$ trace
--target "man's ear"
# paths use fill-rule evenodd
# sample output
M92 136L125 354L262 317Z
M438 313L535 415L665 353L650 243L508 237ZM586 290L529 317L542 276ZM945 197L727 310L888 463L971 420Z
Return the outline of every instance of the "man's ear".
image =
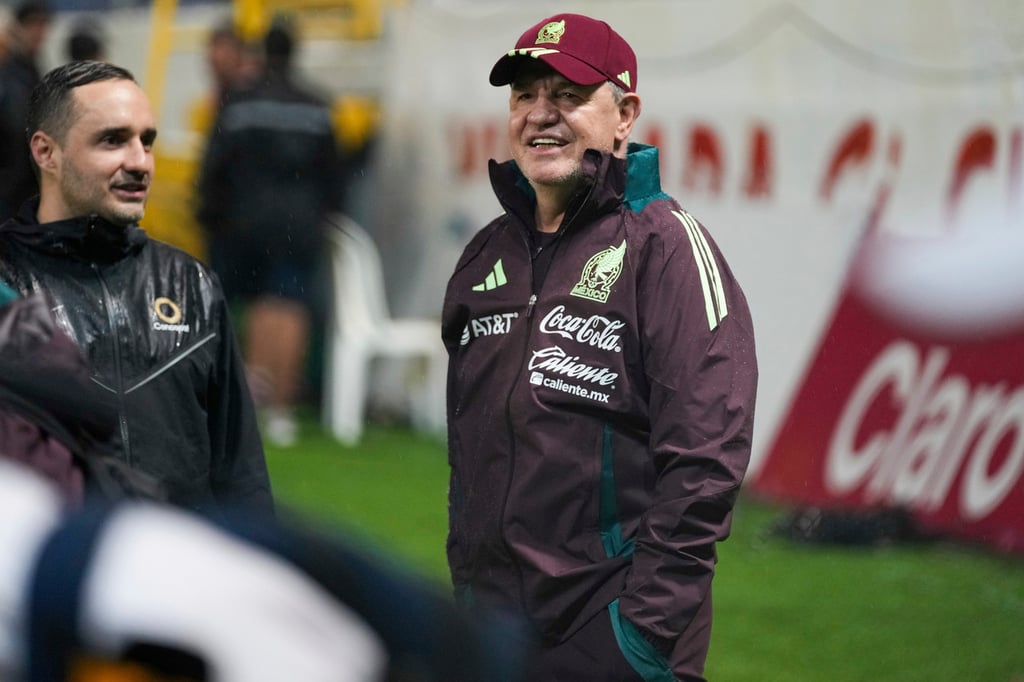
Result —
M55 140L46 133L42 131L36 131L30 139L30 149L32 157L42 173L55 170L57 163L57 155L59 148Z
M620 120L616 130L616 141L620 144L628 140L632 129L641 111L641 101L639 96L635 93L627 93L618 104Z

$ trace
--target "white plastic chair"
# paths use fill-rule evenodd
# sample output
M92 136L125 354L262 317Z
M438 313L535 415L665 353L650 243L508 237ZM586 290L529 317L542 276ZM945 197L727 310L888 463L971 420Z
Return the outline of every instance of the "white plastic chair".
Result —
M376 358L403 359L418 359L423 371L409 381L410 415L414 428L439 434L445 429L445 392L447 357L441 341L439 320L424 318L392 318L387 303L379 251L371 236L347 215L335 214L328 220L327 233L331 252L334 305L325 340L325 375L323 418L326 426L336 439L349 444L357 443L362 435L369 384L371 362Z

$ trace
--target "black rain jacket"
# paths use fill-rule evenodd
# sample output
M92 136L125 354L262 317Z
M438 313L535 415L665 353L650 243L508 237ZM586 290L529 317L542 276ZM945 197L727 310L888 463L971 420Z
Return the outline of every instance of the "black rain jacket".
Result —
M117 227L95 216L43 224L36 222L37 198L26 202L17 216L0 225L0 279L25 296L41 289L51 298L57 323L81 348L92 371L92 380L106 392L117 411L118 425L114 440L120 457L131 467L160 480L172 504L215 513L219 502L272 509L269 479L254 411L229 315L218 283L205 266L181 250L148 237L140 227Z

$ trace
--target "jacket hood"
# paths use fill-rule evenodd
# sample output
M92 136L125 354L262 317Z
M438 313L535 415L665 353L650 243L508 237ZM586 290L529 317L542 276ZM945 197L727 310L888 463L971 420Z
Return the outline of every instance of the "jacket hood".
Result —
M0 231L32 249L58 256L69 257L88 262L109 262L117 260L141 247L147 238L145 231L136 225L122 226L111 223L95 215L91 215L47 223L39 223L36 217L39 205L39 196L25 202L17 215L0 225Z

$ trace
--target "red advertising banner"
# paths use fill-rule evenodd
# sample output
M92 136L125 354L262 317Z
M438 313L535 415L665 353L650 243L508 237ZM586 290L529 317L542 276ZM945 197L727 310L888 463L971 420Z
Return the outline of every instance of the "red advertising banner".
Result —
M1018 273L1008 280L1003 275L1021 271L1021 238L996 235L991 249L979 250L977 240L956 240L942 246L870 239L860 253L831 320L769 448L763 467L752 483L753 491L767 497L808 505L846 509L906 508L924 529L984 542L1006 551L1024 552L1024 293Z

